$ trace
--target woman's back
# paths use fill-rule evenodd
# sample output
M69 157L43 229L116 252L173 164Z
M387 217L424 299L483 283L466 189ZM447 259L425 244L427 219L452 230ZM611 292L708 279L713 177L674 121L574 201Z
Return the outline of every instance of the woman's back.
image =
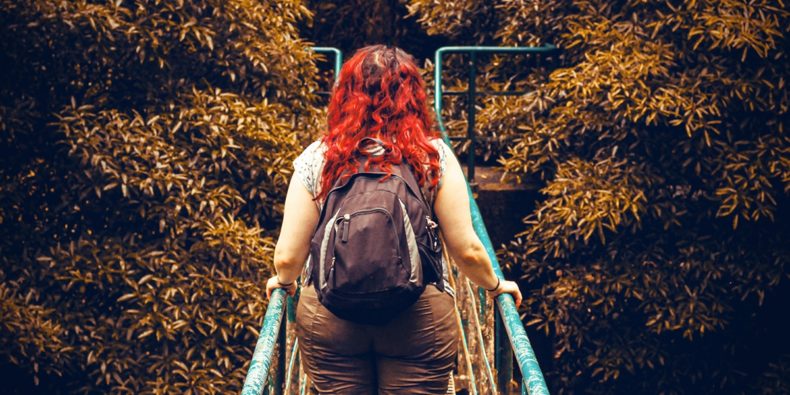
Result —
M320 212L323 204L319 189L322 185L321 180L321 176L325 162L326 145L319 139L310 144L294 161L294 171L293 178L299 180L315 199L316 206ZM444 142L441 138L434 138L430 142L436 149L439 154L439 180L437 184L437 189L441 187L441 180L445 168L448 155L452 155L452 151ZM449 282L448 264L442 256L442 274L444 285L443 289L454 296L454 292ZM370 155L384 155L384 150L379 145L371 144L366 147L365 152ZM432 208L436 195L435 191L425 188L421 188L423 194Z
M285 288L293 293L295 280L304 268L314 230L319 222L319 214L332 186L357 171L360 163L359 143L366 137L377 136L383 144L379 151L362 149L367 165L372 164L384 172L401 163L408 163L416 181L432 205L449 254L467 277L494 293L509 292L520 302L521 295L513 282L499 282L493 271L487 254L472 227L465 180L460 165L450 149L432 130L422 78L412 58L399 49L373 46L362 49L343 66L329 105L328 129L321 139L309 145L294 162L295 170L286 199L282 229L275 250L275 267L278 274L267 282L267 293L276 288ZM441 292L435 284L428 284L415 302L385 325L367 325L338 318L318 301L315 287L304 287L297 310L297 333L308 374L319 393L445 393L457 354L458 330L456 323L454 297L447 280L447 262L442 259L443 283L447 292Z

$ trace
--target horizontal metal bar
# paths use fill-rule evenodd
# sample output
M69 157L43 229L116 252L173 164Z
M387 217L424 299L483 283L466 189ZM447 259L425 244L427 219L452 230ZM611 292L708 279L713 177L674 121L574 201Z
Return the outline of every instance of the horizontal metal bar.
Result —
M477 138L476 138L478 142L495 142L502 141L505 140L501 137L497 138L498 137L482 136L477 136ZM469 140L469 136L449 136L449 140L452 141L465 141Z
M531 91L495 91L486 90L482 91L476 91L476 94L484 95L497 96L510 96L521 95L529 93ZM445 91L441 94L448 96L459 96L466 95L470 92L466 91Z
M448 46L442 47L436 52L437 54L452 53L469 53L473 52L480 53L549 53L557 50L557 47L551 44L546 44L539 47L510 47L488 46Z

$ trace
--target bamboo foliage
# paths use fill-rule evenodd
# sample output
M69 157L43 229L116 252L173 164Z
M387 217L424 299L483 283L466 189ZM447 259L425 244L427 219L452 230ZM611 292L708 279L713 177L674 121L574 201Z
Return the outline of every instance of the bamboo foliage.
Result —
M787 382L774 374L784 356L770 354L773 367L762 374L739 376L734 372L753 369L741 360L758 352L759 341L734 335L750 331L750 319L777 286L787 280L786 207L790 170L790 138L786 135L788 62L786 57L788 13L782 1L528 1L504 0L489 2L411 0L408 6L429 33L464 39L470 44L535 45L551 43L560 48L559 62L551 69L539 68L509 84L530 92L521 96L485 98L477 114L479 133L512 136L513 140L498 154L500 163L516 181L540 184L543 199L525 220L524 230L499 252L513 273L520 273L528 291L525 323L546 334L552 343L554 370L547 373L556 393L634 393L755 393L755 387L783 388ZM493 58L485 72L490 79L514 73L513 66ZM486 20L493 29L474 30L476 20Z
M299 36L297 24L312 17L301 1L194 1L66 2L42 0L25 2L3 1L0 17L3 76L0 85L0 131L3 155L0 159L0 260L0 339L3 359L21 367L43 383L42 391L136 393L234 393L240 389L265 307L262 286L271 271L271 252L293 159L319 127L313 54ZM46 384L60 375L66 387L49 389Z

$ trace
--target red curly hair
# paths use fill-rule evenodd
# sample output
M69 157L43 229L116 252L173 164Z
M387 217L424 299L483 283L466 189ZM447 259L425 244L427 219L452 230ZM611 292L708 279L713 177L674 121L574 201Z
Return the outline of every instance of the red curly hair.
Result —
M326 146L325 160L321 175L320 192L315 199L324 199L335 182L340 177L346 178L358 170L357 147L363 137L375 137L383 141L386 150L384 155L368 157L366 168L376 163L382 171L390 172L393 164L399 164L405 161L410 164L421 187L431 190L437 187L440 169L438 151L429 141L439 136L433 126L426 99L425 84L413 57L399 48L380 45L373 45L359 49L343 66L333 90L328 109L328 127L321 139Z

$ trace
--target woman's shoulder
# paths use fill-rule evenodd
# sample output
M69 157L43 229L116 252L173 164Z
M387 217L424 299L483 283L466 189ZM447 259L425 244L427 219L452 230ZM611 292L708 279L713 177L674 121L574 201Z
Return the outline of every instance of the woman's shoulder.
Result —
M444 157L445 156L447 151L445 151L449 148L445 142L442 137L434 137L436 138L431 138L429 141L437 150L439 152L440 156Z
M318 138L310 143L303 151L305 153L312 153L321 152L325 150L325 145L322 139Z
M443 170L446 159L448 155L452 152L452 148L448 146L442 137L431 138L430 142L437 150L439 154L439 158L441 163L442 169Z
M298 156L297 161L307 162L312 163L318 160L322 159L324 153L326 149L325 145L320 138L311 142L308 146L304 148Z
M295 176L302 181L306 188L312 193L315 191L323 162L323 156L325 149L324 145L320 138L312 142L295 158L294 162Z

